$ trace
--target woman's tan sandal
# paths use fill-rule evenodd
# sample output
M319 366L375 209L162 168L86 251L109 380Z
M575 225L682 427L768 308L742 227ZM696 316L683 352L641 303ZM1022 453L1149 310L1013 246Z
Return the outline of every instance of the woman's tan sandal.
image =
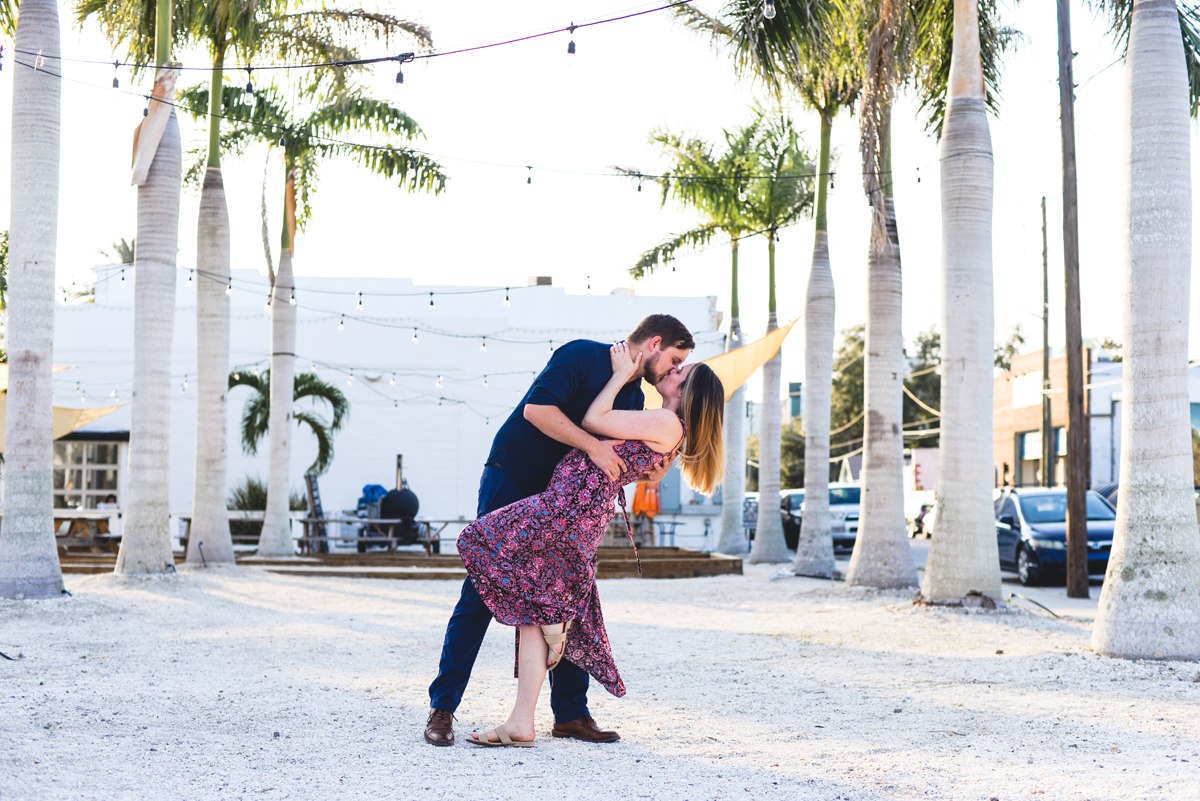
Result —
M565 645L567 638L567 633L572 625L573 620L568 620L564 625L562 633L552 634L546 634L543 629L543 636L548 647L549 651L549 661L548 670L554 670L561 661L565 653ZM563 649L556 651L554 646L561 644Z
M477 734L471 736L467 738L467 742L475 745L489 747L534 747L534 741L519 741L513 740L504 725L502 723L489 732L485 732L481 735ZM487 736L494 733L498 739L497 741L490 741Z

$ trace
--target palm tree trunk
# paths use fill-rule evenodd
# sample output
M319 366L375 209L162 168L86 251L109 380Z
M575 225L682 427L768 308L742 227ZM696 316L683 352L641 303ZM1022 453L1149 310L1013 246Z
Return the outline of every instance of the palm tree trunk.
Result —
M0 598L46 598L60 596L64 588L54 537L52 490L52 366L61 125L60 79L35 66L35 56L21 55L14 66L12 120L10 230L8 269L9 292L7 338L9 369L4 464L4 518L0 533ZM20 5L15 42L17 53L39 53L50 58L61 53L57 4L51 0L26 0ZM49 61L54 71L58 71L59 61Z
M295 361L296 309L290 302L294 287L292 264L291 218L286 209L294 209L294 175L289 168L286 193L291 202L285 202L285 221L279 263L272 292L271 309L272 326L269 431L270 456L266 510L258 550L260 556L286 557L294 555L295 548L290 525L289 493Z
M759 475L759 510L755 538L749 557L750 563L774 563L788 561L788 552L783 531L780 509L781 472L780 468L782 412L780 386L782 354L781 348L763 367L763 386L759 449L760 464ZM768 237L769 269L768 273L769 311L767 334L777 329L775 282L775 231L770 231Z
M805 311L805 380L804 384L805 468L805 497L794 571L798 575L834 577L835 561L830 524L828 480L829 476L830 430L835 304L834 288L828 250L827 217L827 197L829 178L832 110L824 109L821 113L821 130L814 247L807 289Z
M119 574L160 573L173 569L169 515L169 463L171 348L173 334L182 156L178 123L173 109L144 184L138 188L138 215L135 272L134 359L128 488L125 520L115 572Z
M1134 6L1125 70L1125 141L1119 167L1126 184L1124 198L1128 224L1126 235L1123 398L1128 407L1123 415L1120 484L1114 540L1091 643L1097 653L1125 658L1200 659L1200 550L1193 489L1188 398L1188 332L1192 221L1187 77L1175 0L1137 0Z
M993 163L980 52L977 0L955 0L954 42L947 104L941 146L942 274L942 345L940 466L936 498L937 537L931 544L922 593L929 600L958 600L975 590L997 600L1002 597L992 495L993 371L993 314L992 231Z
M227 465L227 401L230 335L230 300L226 288L231 277L229 220L220 164L219 141L219 115L223 86L223 54L219 53L215 61L211 82L209 127L210 133L208 165L201 194L197 234L197 416L192 520L186 561L193 564L233 564L234 558L226 501Z
M745 414L745 390L743 385L737 388L724 409L724 427L726 468L722 486L722 524L720 537L715 550L724 554L743 554L748 550L743 517L746 478L745 473L746 446L743 422ZM738 266L739 244L736 238L732 244L732 262L731 311L730 334L727 344L727 351L741 347L740 309L738 294Z
M890 105L884 112L885 123L881 147L885 161L882 179L884 190L873 202L884 204L883 214L875 214L868 261L868 309L865 342L865 387L866 415L860 522L846 578L847 583L882 588L916 587L917 577L906 531L903 503L903 378L906 371L903 352L901 260L891 186Z

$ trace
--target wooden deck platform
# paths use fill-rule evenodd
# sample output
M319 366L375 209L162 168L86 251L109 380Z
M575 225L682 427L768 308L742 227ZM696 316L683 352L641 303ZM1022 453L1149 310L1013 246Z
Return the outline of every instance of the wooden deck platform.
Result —
M345 553L316 554L288 559L261 559L251 554L238 557L237 564L283 575L394 579L426 579L457 580L466 576L461 560L456 553L426 555L421 552L398 552L394 555ZM740 558L673 547L648 547L640 549L644 578L668 579L742 574L742 562ZM625 547L600 547L597 578L635 578L639 575L633 549ZM115 554L70 553L59 559L64 574L100 574L113 572L115 564ZM176 565L184 561L184 554L176 553Z

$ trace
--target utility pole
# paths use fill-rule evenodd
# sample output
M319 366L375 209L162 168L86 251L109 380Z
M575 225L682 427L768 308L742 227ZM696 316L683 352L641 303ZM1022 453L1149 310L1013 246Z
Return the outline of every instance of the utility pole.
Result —
M1065 473L1067 492L1067 596L1074 598L1088 598L1086 493L1088 488L1087 422L1084 407L1083 352L1080 315L1076 162L1073 105L1074 97L1069 0L1057 0L1059 47L1059 71L1063 172L1063 218L1065 277L1065 303L1068 422Z
M1056 451L1053 433L1050 390L1049 295L1047 216L1046 196L1041 198L1043 250L1042 248L1043 270L1043 312L1042 411L1041 486L1052 487L1055 483L1055 465Z

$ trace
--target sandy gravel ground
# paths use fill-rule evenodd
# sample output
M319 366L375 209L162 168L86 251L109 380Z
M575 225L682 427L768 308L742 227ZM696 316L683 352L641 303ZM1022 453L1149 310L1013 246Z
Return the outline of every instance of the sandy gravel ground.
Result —
M533 749L433 748L421 740L430 682L457 585L450 582L306 578L263 574L245 568L125 582L109 576L67 578L75 596L52 601L0 601L0 651L24 659L0 662L0 798L7 799L606 799L1016 799L1198 799L1200 791L1200 664L1124 663L1089 652L1089 624L1025 612L980 613L913 607L907 594L873 593L810 579L768 580L771 568L748 566L746 576L674 581L612 580L601 584L609 631L630 694L617 700L593 684L592 709L600 723L620 728L622 742L600 746L549 738L550 710L543 692L539 745ZM511 629L493 625L459 715L459 734L503 720L513 691Z

